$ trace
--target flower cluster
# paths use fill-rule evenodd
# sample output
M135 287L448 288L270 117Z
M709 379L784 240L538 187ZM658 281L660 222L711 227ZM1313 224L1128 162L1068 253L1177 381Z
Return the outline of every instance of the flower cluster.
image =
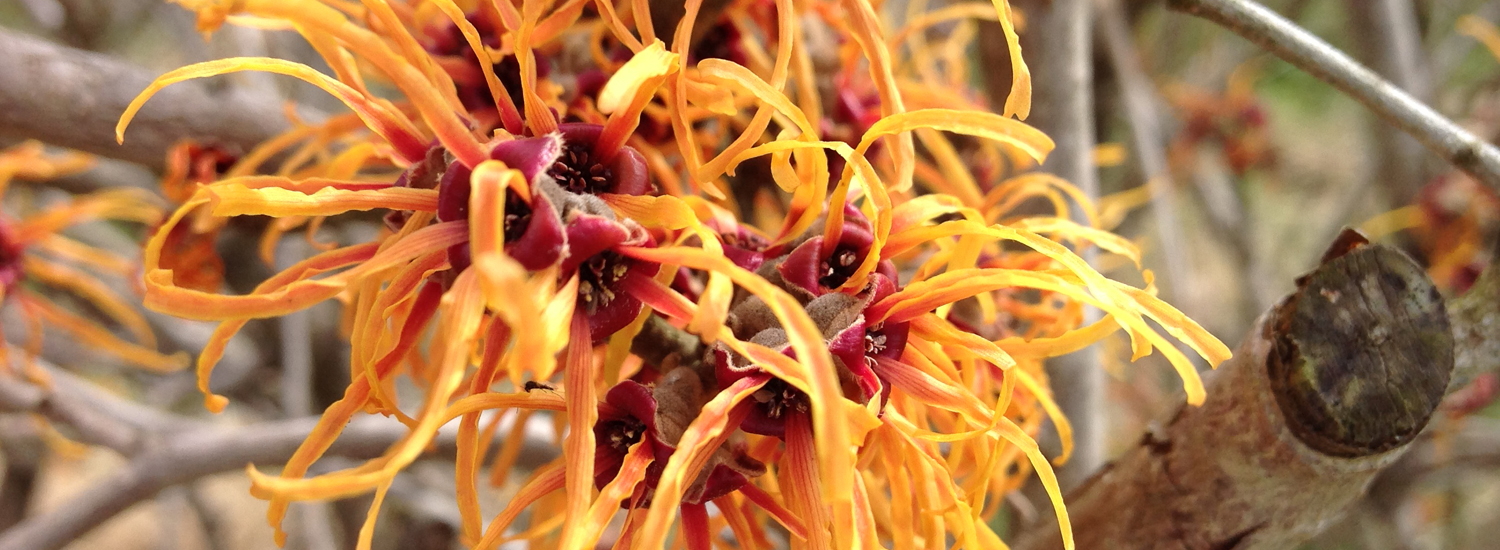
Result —
M138 189L109 190L59 201L29 196L23 198L8 192L12 179L43 181L83 172L94 165L92 157L74 152L51 154L38 142L28 142L0 151L0 196L6 196L7 212L0 212L0 304L14 304L25 320L24 375L43 382L47 375L32 362L41 352L46 327L62 331L79 344L132 366L163 373L186 366L186 356L161 354L149 323L129 300L118 295L104 273L121 282L135 277L140 265L132 259L65 235L67 229L91 222L110 221L150 225L161 221L161 212L148 192ZM12 369L9 346L0 337L0 369ZM95 312L108 320L105 325L90 319ZM117 336L116 329L131 336L132 341Z
M197 363L202 390L225 344L249 319L279 316L336 297L348 305L351 384L278 476L250 469L255 494L270 500L272 525L279 525L290 502L375 491L376 509L395 476L424 453L442 425L458 422L456 480L464 543L486 549L516 538L563 548L594 548L612 517L624 513L620 547L661 547L673 533L691 549L707 549L727 526L741 548L768 547L772 523L812 548L948 544L995 548L1000 540L987 524L999 500L1034 470L1050 493L1065 533L1068 525L1050 465L1031 437L1049 417L1068 440L1067 424L1052 401L1040 360L1086 346L1119 329L1128 333L1137 358L1158 348L1181 371L1191 400L1202 401L1202 387L1191 364L1147 319L1217 364L1229 350L1146 289L1104 278L1069 248L1095 246L1140 261L1129 241L1066 217L1071 202L1093 208L1071 185L1030 170L1054 147L1045 135L1017 120L1029 111L1029 83L1006 3L933 12L893 32L867 2L689 1L679 22L651 16L651 2L545 2L180 0L209 32L226 22L297 30L323 55L334 75L275 58L239 58L192 65L163 75L129 107L118 132L155 90L182 80L245 70L271 71L309 81L341 99L354 113L299 127L249 153L219 178L199 184L146 246L146 304L157 311L222 323ZM335 245L267 279L248 295L223 295L182 282L177 228L245 215L275 216L272 235L351 211L381 213L383 233L369 242ZM494 409L557 416L562 459L537 469L486 525L478 507L481 465L498 426ZM1002 115L986 111L966 88L962 55L976 18L998 20L1010 40L1016 83ZM360 413L388 414L408 424L411 433L380 458L350 469L304 478L350 418ZM957 42L937 46L918 40L926 26L957 23ZM395 390L399 379L424 388L423 404L402 406ZM494 484L507 478L516 454L503 449L489 467ZM1018 206L1037 197L1058 208L1051 216L1020 216ZM1079 327L1085 305L1106 311L1103 321ZM255 175L261 164L286 157L275 175ZM399 102L374 92L387 84L401 93ZM206 406L220 411L228 399L209 393ZM529 509L531 526L511 528Z

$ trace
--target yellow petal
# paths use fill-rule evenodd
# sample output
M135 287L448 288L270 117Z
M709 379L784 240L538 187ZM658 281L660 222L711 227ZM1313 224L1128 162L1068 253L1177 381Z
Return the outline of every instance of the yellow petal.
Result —
M125 131L129 123L147 100L164 87L181 81L249 70L271 72L295 77L312 84L330 93L350 107L371 129L391 143L409 161L420 160L426 149L420 134L406 117L398 111L389 110L367 98L358 91L305 65L279 59L259 57L242 57L216 60L194 64L171 71L157 78L128 105L116 127L116 140L123 143Z
M328 216L353 211L365 211L378 208L393 210L407 210L436 212L439 194L436 190L399 187L371 190L348 190L325 188L311 194L272 187L254 190L239 184L207 187L213 216L228 217L245 215L288 216Z

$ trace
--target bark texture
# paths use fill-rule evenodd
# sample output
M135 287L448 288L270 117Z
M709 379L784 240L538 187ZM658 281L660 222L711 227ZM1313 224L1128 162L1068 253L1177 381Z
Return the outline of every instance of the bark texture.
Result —
M1319 268L1299 280L1298 290L1261 317L1233 358L1207 377L1208 399L1202 407L1181 406L1163 425L1149 431L1135 448L1070 494L1067 500L1078 548L1145 549L1285 549L1317 533L1365 491L1375 474L1398 457L1423 428L1441 400L1453 368L1453 339L1442 298L1417 264L1391 247L1357 244L1337 245ZM1024 550L1063 548L1055 528L1040 527L1015 547Z
M1092 48L1092 0L1019 0L1011 3L1026 14L1026 30L1020 35L1023 54L1031 70L1033 82L1033 106L1028 123L1047 133L1057 143L1041 169L1067 180L1096 202L1100 194L1093 156L1095 142ZM1105 373L1100 367L1097 347L1090 347L1048 362L1048 372L1056 393L1056 400L1073 425L1074 452L1068 463L1058 469L1059 481L1065 490L1075 486L1097 470L1104 462L1103 408ZM1009 52L997 25L979 36L992 107L1004 104L1010 89ZM1097 320L1101 314L1090 308L1085 322ZM1092 261L1093 250L1083 250L1083 256ZM1075 209L1074 220L1082 220L1082 212Z
M127 131L125 144L117 144L114 134L115 123L136 94L145 89L155 76L140 68L102 55L60 46L7 31L0 31L0 134L28 138L159 169L164 165L168 149L182 139L194 139L244 152L289 127L279 105L272 102L255 102L233 97L217 97L197 83L183 82L164 89L141 110Z

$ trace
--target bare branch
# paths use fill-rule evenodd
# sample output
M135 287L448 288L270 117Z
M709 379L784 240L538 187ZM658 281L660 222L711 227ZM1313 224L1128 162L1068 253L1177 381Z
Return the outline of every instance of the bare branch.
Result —
M1347 0L1351 31L1367 63L1382 76L1417 100L1425 102L1430 99L1430 85L1416 17L1416 9L1411 0ZM1425 179L1424 162L1428 159L1415 139L1402 133L1391 132L1385 122L1375 120L1372 135L1376 146L1375 173L1390 196L1385 198L1392 205L1411 204Z
M0 134L37 139L56 145L158 168L164 165L167 150L181 139L190 138L246 151L289 126L278 105L268 102L252 102L241 97L215 96L196 83L182 83L166 88L142 110L130 127L125 144L116 144L113 128L121 114L132 99L152 81L153 76L143 69L101 55L65 47L0 29L0 95Z
M128 457L136 453L142 444L143 433L137 428L97 409L81 401L88 397L67 391L69 383L54 381L53 388L49 390L27 384L14 377L4 376L0 378L0 412L31 412L42 415L52 422L71 429L85 443L106 447Z
M1482 372L1500 373L1500 269L1493 262L1463 295L1449 301L1448 306L1453 325L1455 344L1455 370L1450 390L1455 390L1466 385Z
M1100 2L1095 28L1119 85L1121 98L1131 131L1131 142L1152 198L1152 214L1156 223L1157 239L1163 261L1164 287L1171 302L1179 303L1184 295L1182 285L1187 285L1186 248L1181 240L1182 227L1177 218L1175 188L1168 167L1164 133L1160 127L1156 92L1139 59L1139 49L1131 38L1127 21L1119 0L1105 0ZM1189 308L1197 312L1200 308Z
M1500 189L1500 150L1478 138L1315 36L1257 3L1247 0L1169 0L1168 7L1210 20L1259 45L1281 58L1350 95L1381 117L1419 140L1430 150L1495 189Z
M221 472L239 469L250 463L263 465L280 464L288 460L316 424L316 418L304 418L233 429L214 427L172 437L160 446L140 453L120 472L71 499L69 503L47 514L28 518L0 535L0 550L55 550L134 504L149 498L163 488ZM408 433L400 423L372 421L352 421L329 449L328 455L361 458L375 457Z
M0 412L39 412L63 428L79 433L83 442L108 446L131 458L121 471L49 513L27 518L0 534L0 550L56 550L134 504L149 499L164 488L252 464L271 466L282 464L291 457L317 423L315 416L242 427L228 427L171 415L116 398L67 373L44 364L53 378L50 392L9 377L0 377ZM329 450L327 457L374 458L410 432L405 425L386 419L365 416L349 423ZM556 455L556 446L545 438L527 437L522 455L537 463ZM450 456L455 451L456 429L440 430L435 444L439 452Z
M1034 102L1030 123L1052 136L1057 146L1042 168L1069 181L1095 200L1100 196L1093 156L1095 140L1091 35L1092 0L1017 1L1028 17L1028 30L1021 38L1033 76ZM1103 410L1105 372L1099 367L1097 347L1090 348L1050 361L1050 378L1054 381L1058 402L1074 428L1074 455L1059 471L1059 478L1065 489L1083 480L1103 464L1104 427ZM987 67L1007 67L1008 51L998 33L981 33L981 54ZM991 79L990 93L993 106L1003 104L1009 89L1008 82L999 86ZM1089 310L1089 321L1098 318L1098 311Z

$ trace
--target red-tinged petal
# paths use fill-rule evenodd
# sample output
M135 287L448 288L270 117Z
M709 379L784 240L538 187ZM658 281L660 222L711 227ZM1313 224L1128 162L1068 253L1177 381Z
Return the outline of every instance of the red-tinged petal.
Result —
M468 20L460 8L451 0L432 3L437 7L450 19L467 43L468 51L473 54L483 75L485 85L489 90L491 100L500 112L505 129L513 134L522 132L522 124L520 116L508 92L495 73L496 60L492 58L486 46L484 37L474 23ZM486 24L486 30L493 36L494 30L491 24Z
M784 527L795 537L805 540L808 536L806 527L802 519L775 500L772 496L753 484L747 484L738 491L748 500L768 513L773 519Z
M625 195L640 195L652 193L654 187L650 179L647 164L640 152L629 146L620 146L612 158L607 159L597 145L605 126L582 123L563 123L558 128L566 145L582 146L588 154L588 162L573 162L567 157L559 159L559 163L568 163L572 169L582 172L590 169L591 164L602 162L602 167L608 169L609 177L603 186L598 188L598 192ZM563 180L559 184L574 191Z
M470 204L472 168L457 162L452 162L443 173L438 188L438 198L436 211L438 221L468 220L468 215Z
M612 409L601 409L601 421L608 419L616 419L618 414L628 415L644 424L647 429L653 433L656 429L656 420L657 402L653 396L651 388L634 381L627 380L611 388L606 394L604 402ZM596 424L596 433L598 428Z
M785 281L798 287L815 296L822 293L818 281L822 274L819 269L823 263L822 245L824 238L819 236L804 242L791 252L781 264L777 265L776 269Z
M636 487L646 478L648 465L654 461L655 456L650 441L641 441L632 446L625 455L618 471L618 475L601 488L599 496L588 508L584 517L578 518L579 522L567 521L562 541L559 547L564 550L581 550L593 548L610 519L619 509L622 503L636 492Z
M710 472L704 483L702 493L685 499L689 506L695 502L700 504L733 493L748 483L748 478L743 474L723 465L717 465Z
M781 322L787 334L790 346L795 349L800 361L794 362L774 352L775 357L754 357L760 362L786 361L789 372L771 372L781 379L804 384L810 397L818 438L830 444L818 448L827 453L820 463L824 469L825 494L835 502L849 500L849 468L853 458L848 446L853 439L831 356L827 353L820 331L796 300L785 291L761 277L736 266L721 255L712 255L700 249L680 247L645 248L626 247L618 249L624 255L649 261L672 264L725 273L732 281L763 300ZM736 341L728 335L720 335L727 345ZM754 347L740 346L747 353L754 352ZM772 363L778 369L783 365Z
M674 516L689 484L693 482L707 461L729 435L727 427L745 414L746 409L738 405L765 384L770 379L763 375L746 378L736 382L718 394L704 406L698 417L688 426L666 466L656 490L651 507L636 539L637 548L660 548L664 543Z
M562 264L562 268L565 273L576 269L581 264L592 256L620 245L630 239L632 235L629 229L619 222L605 217L575 211L566 228L569 255Z
M507 166L521 171L529 182L535 182L536 178L549 170L563 152L565 133L556 133L538 137L516 139L499 143L491 150L490 158L503 162Z
M564 455L566 462L566 516L564 533L573 532L585 526L594 485L594 459L596 442L593 429L598 417L597 394L595 383L596 368L593 352L593 340L587 316L580 312L575 312L570 329L571 335L564 372L568 406L567 419L570 432L564 443Z
M681 294L650 277L631 270L619 282L620 290L638 299L650 308L675 319L688 320L693 317L697 306Z
M821 494L821 484L819 480L819 464L814 445L813 427L805 416L794 415L787 421L786 450L780 469L783 480L781 484L786 495L790 509L806 522L809 548L816 550L832 549L831 533L829 527L830 520L827 504Z
M513 242L507 244L506 252L528 270L538 270L556 264L566 251L568 245L563 224L551 202L543 195L539 193L533 195L532 211L525 232Z
M862 316L849 326L839 331L828 343L830 353L839 358L846 368L854 377L862 393L862 401L868 401L880 392L880 382L866 363L867 343L866 325Z
M709 528L709 521L705 505L685 503L681 507L681 521L680 528L684 537L687 550L711 550L712 546L711 535Z
M588 319L591 327L591 331L596 337L595 343L601 343L611 335L633 322L641 310L642 302L632 294L616 292L615 298L601 305L588 314Z

